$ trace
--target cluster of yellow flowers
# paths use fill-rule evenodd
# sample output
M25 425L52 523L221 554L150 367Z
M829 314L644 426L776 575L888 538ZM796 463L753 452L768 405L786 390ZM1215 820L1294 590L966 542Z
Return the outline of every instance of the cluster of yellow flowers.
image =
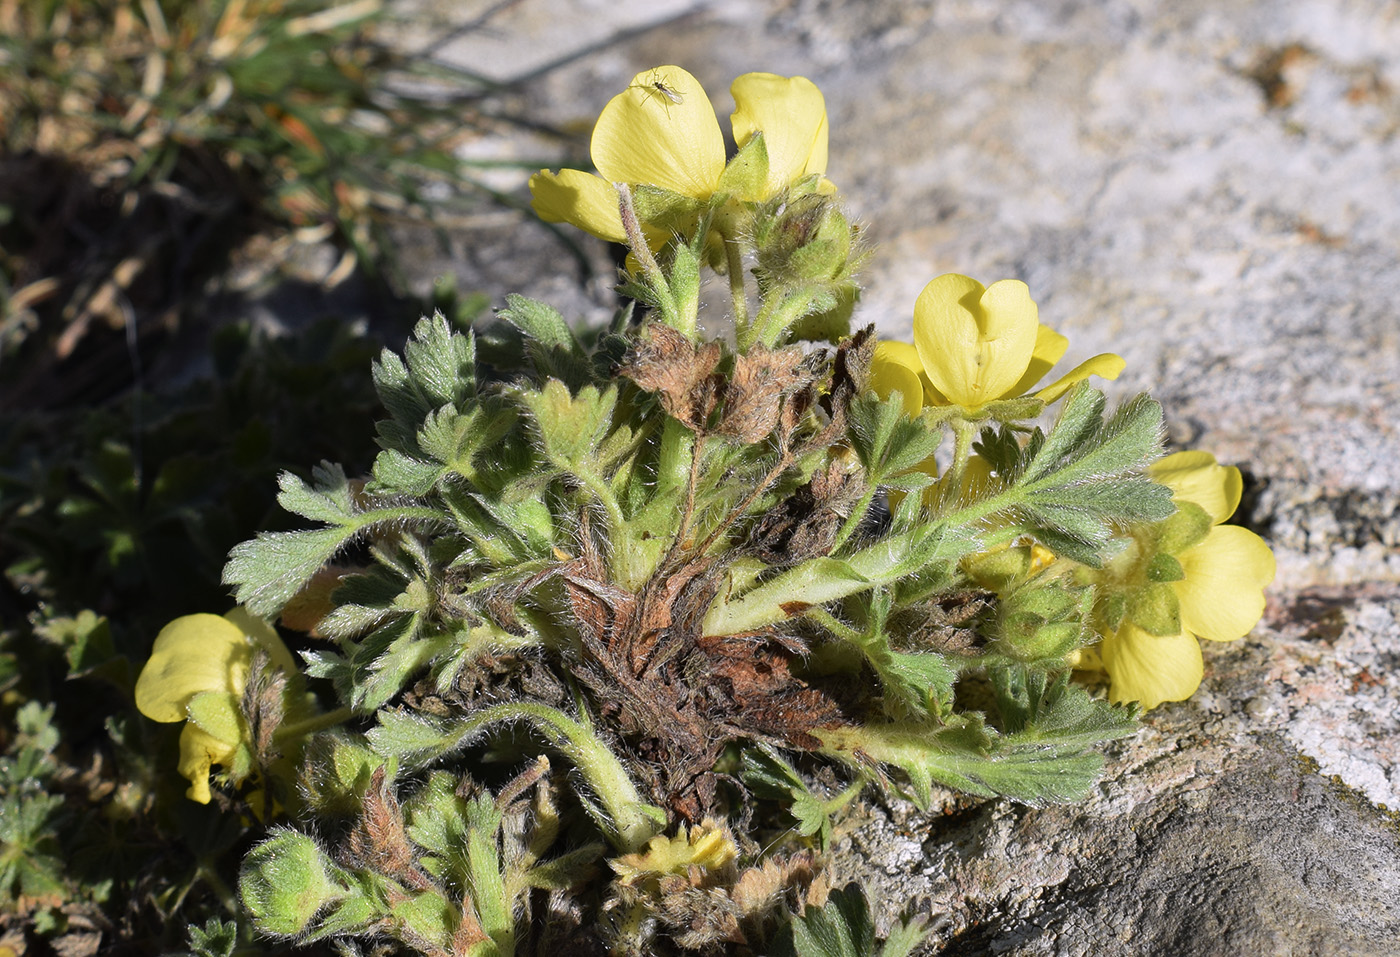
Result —
M1221 642L1243 638L1259 620L1264 610L1263 590L1275 577L1273 553L1259 536L1241 527L1222 525L1236 510L1243 490L1239 469L1219 465L1210 453L1195 451L1168 455L1148 469L1151 478L1172 488L1179 513L1164 529L1146 526L1124 529L1129 545L1103 569L1076 568L1075 578L1095 585L1100 596L1094 621L1102 642L1081 655L1080 668L1108 672L1111 701L1136 701L1148 710L1166 701L1184 700L1197 690L1203 678L1203 661L1197 637ZM899 392L907 414L916 415L927 406L957 406L963 416L976 417L991 402L1021 397L1035 386L1067 351L1068 339L1038 322L1038 309L1023 282L1005 279L986 287L965 276L950 274L931 280L914 304L914 344L885 341L877 346L871 384L883 398ZM1120 356L1100 353L1032 395L1049 405L1091 374L1114 380L1125 365ZM1129 609L1146 605L1150 611L1133 615ZM986 474L973 462L968 475ZM1163 596L1170 607L1159 611Z
M743 204L765 202L794 184L810 180L815 191L832 192L835 188L823 178L828 158L828 127L824 98L816 86L804 77L787 78L768 73L750 73L736 79L730 89L736 105L730 124L740 153L727 163L725 144L712 103L697 80L679 66L667 65L637 74L632 83L606 105L595 126L589 150L598 175L578 170L540 171L529 180L535 211L548 222L566 222L607 241L627 242L615 183L648 190L654 198L637 212L650 246L659 248L692 223L701 209L717 206L732 212ZM722 220L714 226L724 237L740 225Z
M605 107L594 129L590 152L599 175L576 170L540 171L530 181L535 210L546 220L571 223L603 239L626 242L615 184L657 188L695 201L688 209L716 200L760 203L820 174L819 191L835 190L826 178L828 123L822 94L809 80L755 72L739 77L730 88L737 107L730 118L739 153L726 164L723 141L710 100L694 77L677 66L663 66L641 73ZM1245 636L1263 614L1263 589L1274 577L1274 556L1257 534L1224 523L1237 507L1242 487L1238 468L1220 466L1208 452L1185 452L1165 457L1149 470L1154 479L1170 486L1182 511L1198 506L1210 519L1167 548L1146 529L1124 529L1130 545L1104 570L1080 569L1078 575L1112 598L1153 583L1169 589L1178 608L1144 628L1144 618L1116 611L1110 601L1096 620L1102 643L1081 658L1081 667L1106 670L1115 702L1138 701L1144 708L1187 698L1202 682L1203 664L1197 637L1224 642ZM914 416L927 406L955 407L965 419L979 419L990 404L1029 395L1049 405L1091 375L1114 380L1125 362L1111 352L1090 357L1048 385L1031 392L1068 351L1068 338L1039 322L1038 308L1024 282L1007 279L986 286L967 276L946 273L927 283L914 305L913 342L881 341L872 368L872 387L885 399L899 392L906 412ZM725 191L756 137L767 147L760 187ZM665 244L683 224L658 218L641 224L653 249ZM1150 559L1161 554L1174 558L1176 579L1164 582L1159 559L1148 583Z

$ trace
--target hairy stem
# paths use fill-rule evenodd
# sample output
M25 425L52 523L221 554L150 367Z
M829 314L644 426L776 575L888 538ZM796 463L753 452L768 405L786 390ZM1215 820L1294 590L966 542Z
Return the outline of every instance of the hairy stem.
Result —
M745 350L750 332L747 295L743 261L744 250L737 240L725 238L723 244L725 249L729 284L734 321L741 352Z
M971 448L977 433L978 425L959 416L951 419L950 423L954 433L954 459L943 479L945 483L942 492L942 502L946 504L956 502L960 494L964 477L970 457Z
M643 233L634 206L630 189L626 183L614 184L619 198L619 210L629 246L646 279L656 294L657 306L666 325L685 332L666 276L654 257Z
M281 724L274 733L274 740L282 740L306 735L341 724L353 717L355 711L349 707L342 707L334 710L299 721Z
M727 516L715 527L695 552L699 555L703 555L714 545L718 538L733 526L748 510L753 504L777 479L796 460L790 451L783 453L775 464L744 500L729 512Z

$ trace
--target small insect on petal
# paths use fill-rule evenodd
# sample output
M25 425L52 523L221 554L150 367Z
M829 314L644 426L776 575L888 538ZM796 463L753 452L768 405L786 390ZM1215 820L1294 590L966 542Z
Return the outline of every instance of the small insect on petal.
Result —
M678 90L667 83L664 76L658 71L653 70L645 83L637 83L633 85L643 90L649 98L654 95L660 95L671 104L680 105L684 104L684 91Z

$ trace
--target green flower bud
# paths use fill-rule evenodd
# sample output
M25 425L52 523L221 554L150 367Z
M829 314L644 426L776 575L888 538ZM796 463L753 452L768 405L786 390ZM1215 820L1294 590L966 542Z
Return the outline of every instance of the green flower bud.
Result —
M260 930L273 935L293 936L305 933L317 913L348 896L348 890L331 878L335 866L311 837L291 830L279 830L273 837L254 848L244 861L239 883L242 900Z
M816 283L836 283L842 281L849 271L856 230L831 197L820 194L808 194L778 205L769 216L760 214L756 221L756 245L760 273L781 284Z
M1069 586L1057 580L1042 584L1030 584L1014 589L1002 597L993 626L993 645L996 651L1018 660L1027 662L1065 657L1081 645L1093 596L1092 589Z
M1007 589L1028 577L1032 566L1031 546L1013 546L976 553L963 560L961 567L970 579L981 587L995 591Z
M313 737L307 750L301 777L301 788L308 805L321 814L343 817L359 815L362 805L362 798L376 769L383 766L389 779L394 779L397 759L387 759L373 750L362 736L338 731Z

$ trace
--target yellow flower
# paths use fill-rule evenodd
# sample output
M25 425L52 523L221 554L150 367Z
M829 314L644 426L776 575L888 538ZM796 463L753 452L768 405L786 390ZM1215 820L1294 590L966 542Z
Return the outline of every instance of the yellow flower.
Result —
M972 411L996 400L1014 398L1026 393L1047 374L1068 349L1068 339L1038 322L1038 310L1024 283L1005 279L986 287L964 275L946 274L929 282L917 299L914 310L914 345L882 342L877 348L877 363L872 372L875 391L905 390L910 380L906 372L918 378L926 405L955 405ZM1046 403L1057 400L1075 384L1093 375L1114 379L1125 365L1119 355L1102 354L1092 357L1034 395ZM891 374L894 366L902 366L905 372Z
M1171 487L1181 511L1163 525L1162 537L1151 550L1138 541L1104 571L1119 578L1141 576L1145 562L1157 554L1170 555L1179 566L1179 579L1168 582L1179 609L1179 631L1155 635L1129 616L1105 636L1098 655L1110 679L1110 699L1116 702L1138 701L1148 710L1165 701L1185 700L1198 688L1204 673L1198 638L1226 642L1245 636L1261 618L1265 603L1263 590L1275 577L1275 560L1268 546L1255 534L1240 527L1223 525L1239 504L1243 485L1238 468L1220 466L1211 454L1192 450L1167 456L1148 469L1153 479ZM1193 513L1189 505L1199 506L1199 531L1189 531ZM1180 549L1167 540L1175 535Z
M626 242L614 183L655 187L691 202L695 210L733 189L735 200L762 203L799 179L826 172L828 132L824 101L818 88L805 78L753 73L738 77L730 87L737 106L730 123L741 151L761 131L767 162L758 169L737 170L728 181L724 139L711 102L696 78L678 66L666 65L636 74L631 84L605 106L594 129L590 148L597 175L567 168L556 173L544 169L530 178L533 209L548 222L568 222L604 240ZM650 245L658 247L672 237L665 216L645 230Z
M135 686L136 707L150 719L165 723L188 720L180 739L179 773L191 782L186 796L202 804L210 801L209 776L213 764L234 768L239 761L240 751L248 746L250 736L239 706L254 653L260 648L268 653L274 664L290 672L296 670L290 654L270 625L237 607L224 616L197 613L176 619L162 629Z

